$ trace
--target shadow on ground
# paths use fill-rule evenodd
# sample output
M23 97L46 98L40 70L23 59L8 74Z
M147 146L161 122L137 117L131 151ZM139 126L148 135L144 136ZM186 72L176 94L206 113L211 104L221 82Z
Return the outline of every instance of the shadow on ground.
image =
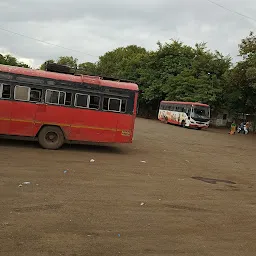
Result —
M103 144L95 144L89 143L77 144L74 143L70 144L64 144L62 148L57 151L78 151L91 152L104 153L123 154L127 154L127 149L125 150L118 145L110 144L109 145ZM18 139L6 139L0 138L0 147L5 147L26 148L32 148L42 150L46 150L41 148L37 141L25 140L25 141Z

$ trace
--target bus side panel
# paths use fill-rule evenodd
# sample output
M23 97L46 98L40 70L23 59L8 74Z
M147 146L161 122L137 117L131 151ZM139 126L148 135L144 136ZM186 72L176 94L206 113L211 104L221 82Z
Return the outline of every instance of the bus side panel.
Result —
M133 115L120 114L119 117L118 121L117 130L115 138L115 142L126 143L131 143L133 138L133 133L135 121L135 116Z
M117 124L120 114L108 112L90 110L86 109L72 108L63 107L50 105L40 104L37 111L35 123L34 133L36 134L42 125L53 125L60 126L63 130L67 139L73 141L81 141L104 142L115 142L115 135L117 131Z
M135 94L134 113L135 114L131 115L111 112L97 111L86 109L81 109L75 108L72 123L70 136L70 140L86 141L103 142L118 142L123 143L132 142L133 132L137 108L137 104L138 93Z
M72 108L57 106L45 104L42 103L37 105L37 109L36 113L35 122L36 124L34 128L34 137L43 125L53 125L61 127L64 132L65 137L68 139L70 132L70 126L72 122L73 115Z
M3 134L8 135L9 133L9 129L11 114L11 108L12 102L7 100L0 100L0 134Z
M115 142L124 143L132 143L133 139L134 129L137 112L138 91L137 93L136 91L134 98L134 102L133 113L132 115L124 114L120 114L119 117L117 126L117 130L115 138Z
M176 121L177 120L169 119L168 117L168 122L171 124L180 125L180 122Z
M169 115L171 120L170 121L171 124L180 125L182 121L181 113L174 111L170 111L170 115Z
M163 121L165 120L164 115L165 117L164 112L166 111L159 109L158 116L158 120Z
M84 109L73 109L74 111L71 128L70 140L85 141L100 142L114 142L115 135L118 118L118 114L114 113Z
M182 124L180 123L184 120L185 120L184 114L180 113L181 112L171 111L167 111L168 122L171 124L180 125Z
M33 103L17 101L13 101L11 107L11 118L9 132L10 135L29 136L34 136L33 132L34 130L34 119L36 115L37 104Z
M134 108L133 112L134 118L136 118L137 112L138 100L138 96L139 96L138 92L135 93L134 102Z

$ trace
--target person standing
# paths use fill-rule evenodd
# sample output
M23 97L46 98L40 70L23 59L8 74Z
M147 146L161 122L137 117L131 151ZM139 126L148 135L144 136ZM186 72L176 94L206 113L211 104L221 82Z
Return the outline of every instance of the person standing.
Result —
M249 133L250 123L248 122L246 122L245 127L245 134L248 134Z
M229 134L232 135L234 135L236 131L236 124L234 120L231 125L231 129Z

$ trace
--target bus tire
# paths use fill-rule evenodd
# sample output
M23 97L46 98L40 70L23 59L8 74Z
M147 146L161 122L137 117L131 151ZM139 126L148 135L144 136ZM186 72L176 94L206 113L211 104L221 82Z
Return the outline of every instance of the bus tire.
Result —
M181 125L184 129L186 126L185 127L186 124L184 120L183 120L181 123Z
M64 137L62 130L58 127L54 126L44 126L39 133L38 138L39 144L40 144L42 148L46 149L55 150L60 148L64 143L65 138Z

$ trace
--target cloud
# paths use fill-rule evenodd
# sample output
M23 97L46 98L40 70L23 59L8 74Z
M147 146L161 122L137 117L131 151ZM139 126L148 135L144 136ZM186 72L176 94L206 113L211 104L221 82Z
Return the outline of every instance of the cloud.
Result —
M212 4L207 0L131 0L127 1L109 0L79 0L75 1L67 0L25 0L21 1L3 0L0 4L0 27L50 43L50 45L0 30L0 48L12 53L20 58L27 59L35 68L48 59L55 59L61 56L75 56L80 62L89 61L96 61L100 55L117 47L135 44L151 49L156 49L156 41L166 42L172 38L181 40L185 43L193 46L196 42L206 42L211 50L218 50L235 58L238 52L237 47L241 39L247 36L251 30L255 30L256 23ZM246 15L253 17L256 12L256 0L215 0L215 2ZM65 48L52 46L56 44Z

